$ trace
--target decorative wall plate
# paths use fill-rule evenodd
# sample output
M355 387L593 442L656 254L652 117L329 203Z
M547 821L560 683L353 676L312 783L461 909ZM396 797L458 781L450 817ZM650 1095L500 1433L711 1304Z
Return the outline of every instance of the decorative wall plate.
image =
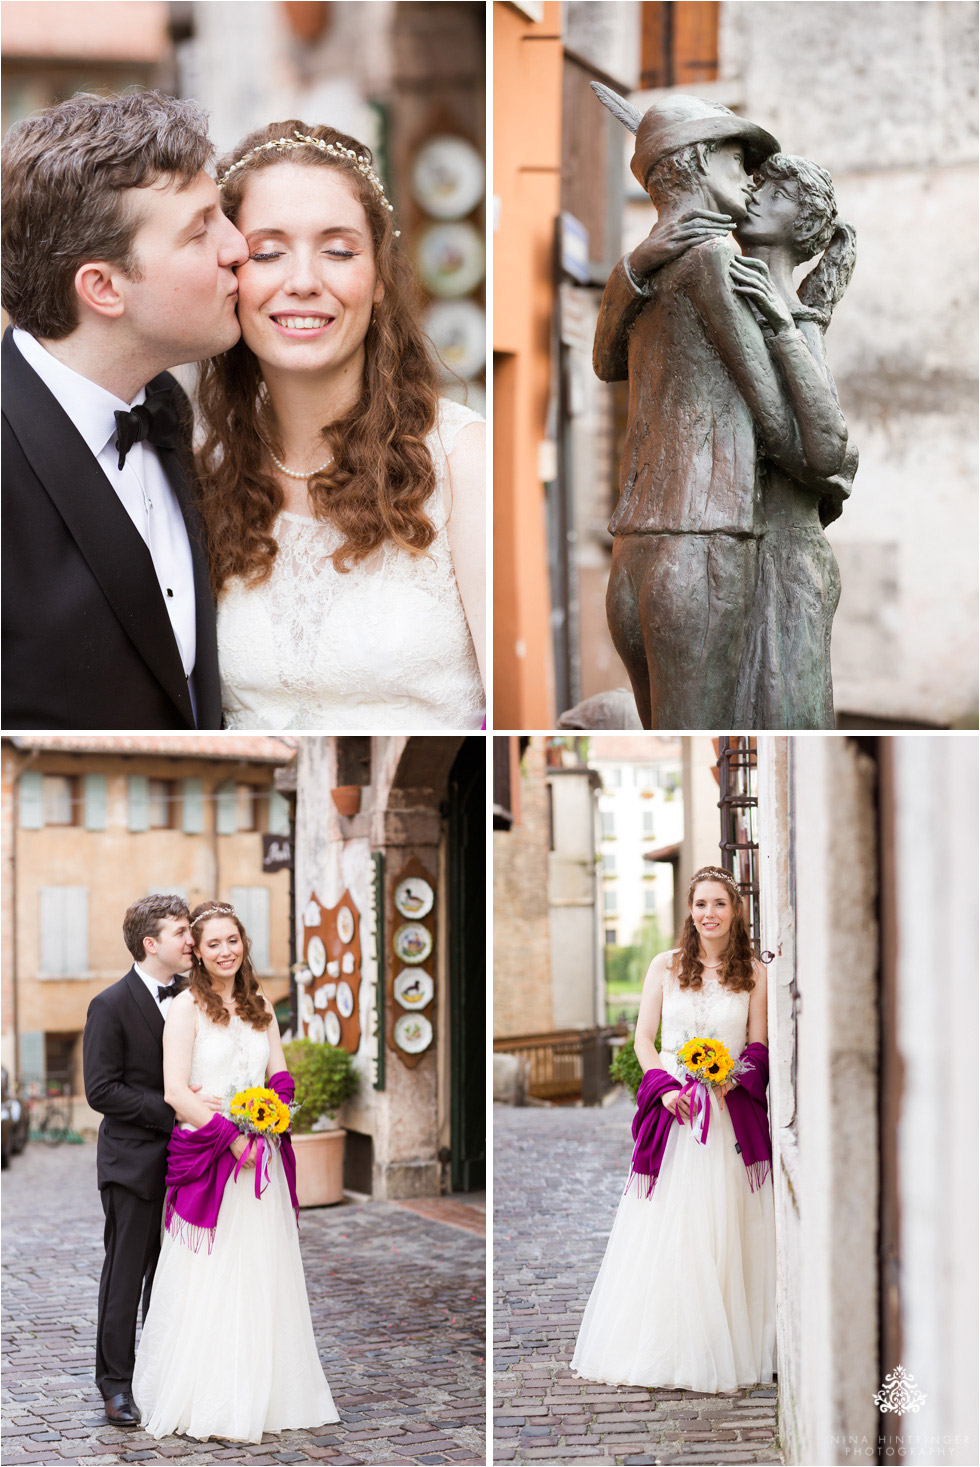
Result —
M465 378L475 376L486 364L486 313L471 299L432 302L425 313L424 326L442 362L450 369Z
M308 903L304 911L304 926L311 928L319 926L321 921L321 909L315 900L311 899Z
M415 199L426 213L437 219L460 219L472 211L485 192L485 165L480 152L466 139L448 134L441 134L430 138L419 150L412 165L411 188Z
M340 1021L336 1013L331 1010L326 1013L323 1022L323 1028L326 1041L334 1048L340 1044L341 1036L341 1028Z
M395 977L393 986L394 996L403 1008L416 1010L424 1008L434 997L434 983L432 977L424 970L405 969Z
M348 906L341 906L337 913L337 931L342 943L348 943L353 939L355 927L353 914Z
M425 228L416 239L414 249L420 277L429 293L440 298L464 297L483 280L486 270L486 259L483 239L471 223L463 221L432 224Z
M403 916L410 919L425 917L433 907L434 893L430 883L421 878L412 877L400 882L395 891L394 900L397 911Z
M432 936L428 930L418 922L412 922L399 927L394 936L393 944L396 955L406 964L415 964L423 962L432 951Z
M348 951L344 953L341 962L341 969L344 974L353 974L355 967L354 957L353 953Z
M313 995L305 991L301 991L299 999L299 1017L301 1022L308 1025L312 1022L315 1016L314 1003Z
M324 1018L317 1013L310 1022L307 1029L307 1037L313 1042L323 1044L325 1036L325 1027ZM331 1014L326 1015L328 1026L330 1018L336 1020L336 1015ZM339 1037L339 1022L338 1024L338 1039Z
M340 971L340 962L335 959L328 962L326 966L326 970L329 977L334 978L339 977Z
M327 955L323 941L319 936L315 935L310 938L307 948L306 960L312 974L317 978L322 977L327 965Z
M421 1014L403 1014L395 1023L393 1032L396 1045L406 1053L415 1054L422 1052L431 1044L433 1036L432 1026L427 1017Z
M346 981L340 981L337 986L336 998L337 1008L342 1018L348 1018L352 1015L354 1008L354 999L352 989Z
M316 1009L321 1010L325 1010L329 1001L326 985L317 989L314 994L313 999Z

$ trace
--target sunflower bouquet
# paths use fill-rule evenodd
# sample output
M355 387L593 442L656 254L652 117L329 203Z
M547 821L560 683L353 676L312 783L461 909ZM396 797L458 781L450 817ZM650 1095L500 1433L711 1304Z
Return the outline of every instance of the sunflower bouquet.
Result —
M679 1094L691 1097L690 1122L693 1130L698 1115L702 1117L700 1141L704 1144L707 1138L710 1116L709 1087L716 1087L719 1091L728 1081L738 1078L743 1068L740 1061L733 1059L726 1045L719 1040L708 1037L695 1037L688 1040L677 1053L677 1058L690 1075Z
M248 1144L235 1169L236 1178L252 1151L256 1150L256 1190L259 1194L267 1184L271 1148L279 1146L281 1136L289 1130L293 1116L302 1106L298 1103L286 1103L273 1089L266 1087L252 1087L236 1093L229 1102L229 1117L241 1133L248 1138Z

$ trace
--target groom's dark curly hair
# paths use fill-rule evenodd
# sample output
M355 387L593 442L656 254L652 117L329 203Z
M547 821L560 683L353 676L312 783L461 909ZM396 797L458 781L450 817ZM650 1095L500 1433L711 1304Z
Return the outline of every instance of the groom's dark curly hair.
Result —
M10 128L2 144L2 304L14 325L41 339L62 340L79 325L78 300L74 284L76 272L86 261L101 260L118 267L132 280L141 279L141 265L132 245L143 218L126 191L146 187L165 175L176 179L178 188L187 187L208 163L214 151L207 134L207 115L197 104L154 91L134 90L113 97L81 92L59 104L30 115Z

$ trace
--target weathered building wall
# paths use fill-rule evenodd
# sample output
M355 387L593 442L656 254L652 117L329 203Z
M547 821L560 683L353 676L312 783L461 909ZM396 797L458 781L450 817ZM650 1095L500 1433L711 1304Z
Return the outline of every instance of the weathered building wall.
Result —
M549 838L548 794L543 740L531 738L521 763L519 814L510 830L493 831L493 1037L550 1032L555 1026L552 1001L548 888Z
M599 927L600 919L596 844L598 775L587 767L550 770L553 817L553 847L549 862L549 887L552 1002L555 1028L590 1028L604 1021L604 986Z
M959 3L742 3L721 6L720 54L722 99L775 133L785 150L812 158L832 172L841 213L858 228L858 267L827 334L828 354L849 428L862 457L851 500L828 533L841 568L842 594L834 629L833 662L838 712L943 725L975 717L977 699L976 596L977 290L977 7Z

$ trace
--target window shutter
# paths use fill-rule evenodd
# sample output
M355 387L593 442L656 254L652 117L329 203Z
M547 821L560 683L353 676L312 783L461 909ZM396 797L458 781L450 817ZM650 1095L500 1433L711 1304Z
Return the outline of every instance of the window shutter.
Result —
M269 794L268 819L268 833L276 835L288 835L290 830L289 809L289 801L275 789L270 789Z
M131 775L128 779L128 829L133 832L146 831L149 827L148 792L148 778L141 775Z
M84 778L84 825L87 830L105 830L107 826L107 777L103 774L87 774Z
M205 828L203 779L191 776L182 780L182 830L188 834L202 834Z
M231 887L231 901L242 921L251 942L253 966L257 972L270 969L270 893L267 887Z
M219 835L235 834L238 828L237 809L237 792L234 784L229 783L220 786L216 792L216 828Z
M19 784L20 823L21 829L43 829L43 775L35 771L25 771L20 775Z
M58 886L40 888L40 975L46 977L81 976L89 971L89 955L88 918L89 895L87 887Z

